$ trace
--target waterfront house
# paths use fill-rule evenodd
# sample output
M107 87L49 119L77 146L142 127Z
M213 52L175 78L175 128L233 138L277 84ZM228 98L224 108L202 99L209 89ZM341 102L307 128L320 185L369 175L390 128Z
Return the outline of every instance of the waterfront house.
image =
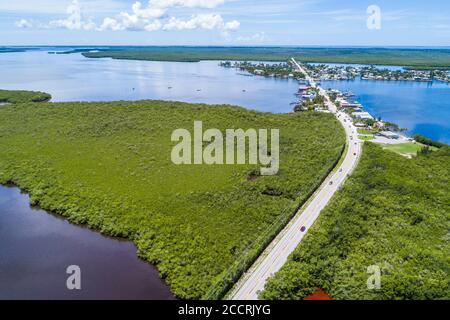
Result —
M299 85L299 92L303 92L306 91L310 89L310 87L305 85L301 85L300 87Z
M374 125L374 127L382 130L385 129L385 123L382 121L377 121Z
M358 109L362 109L362 105L358 103L354 103L344 102L346 103L342 103L341 106L343 108L349 108Z
M388 131L382 131L378 133L375 135L383 137L390 139L399 139L400 137L400 135L394 132Z
M353 112L352 115L354 118L364 120L370 120L375 119L367 112Z

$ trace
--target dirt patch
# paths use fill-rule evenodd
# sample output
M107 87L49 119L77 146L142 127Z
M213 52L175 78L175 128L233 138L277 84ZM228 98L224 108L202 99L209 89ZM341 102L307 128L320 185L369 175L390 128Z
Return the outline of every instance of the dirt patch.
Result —
M257 180L261 175L260 176L260 171L258 170L254 170L250 172L247 177L247 181L253 182Z
M318 289L308 296L303 299L306 300L333 300L331 296L329 296L327 292L325 290L321 289Z

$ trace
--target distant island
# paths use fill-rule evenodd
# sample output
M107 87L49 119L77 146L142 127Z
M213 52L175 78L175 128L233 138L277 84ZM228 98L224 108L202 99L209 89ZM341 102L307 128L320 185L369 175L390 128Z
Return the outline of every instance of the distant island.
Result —
M325 48L311 47L307 48L293 47L111 47L107 48L98 48L94 53L92 48L83 52L79 50L67 51L71 53L81 52L87 58L106 58L136 60L161 61L194 62L205 60L257 61L267 61L282 62L294 57L299 61L305 62L380 65L395 65L409 67L413 67L417 69L450 69L450 49L420 49L378 48Z
M406 81L412 81L429 82L436 80L446 82L450 82L450 73L439 68L426 70L408 68L404 70L390 70L386 68L371 66L362 66L340 65L336 66L324 64L315 65L313 64L305 64L305 67L315 80L353 80L358 77L364 80ZM293 65L289 62L274 64L267 63L235 62L226 61L219 64L221 67L230 68L234 68L242 71L246 71L254 75L270 77L295 78L299 80L304 80L303 75L296 71Z

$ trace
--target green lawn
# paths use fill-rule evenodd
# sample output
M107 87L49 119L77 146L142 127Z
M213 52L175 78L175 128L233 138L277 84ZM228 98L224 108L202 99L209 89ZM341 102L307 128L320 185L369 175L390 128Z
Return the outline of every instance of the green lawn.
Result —
M372 135L359 135L358 138L363 141L369 141L374 140L374 136Z
M360 134L365 135L370 135L374 134L378 132L378 130L370 129L365 129L359 128L358 130L357 128L357 132Z
M175 102L148 101L122 102L104 103L53 103L8 105L0 107L0 183L13 182L31 194L31 203L65 216L74 223L85 224L106 234L129 238L137 245L140 256L155 265L178 297L190 299L220 297L238 277L295 211L320 184L339 159L345 142L345 135L339 122L330 114L308 113L274 114L252 111L237 107L197 105ZM193 131L194 120L202 120L205 128L219 128L223 133L226 128L255 128L280 129L280 170L277 176L260 177L252 175L258 167L247 165L174 165L170 159L171 150L176 143L171 142L171 135L174 129L183 128Z
M408 143L396 144L382 144L383 149L398 153L398 154L407 155L416 155L418 151L420 151L424 146L425 145L419 143L407 142ZM434 151L438 150L434 147L429 148Z
M267 299L301 299L319 288L325 289L334 299L450 299L450 245L449 241L450 217L450 191L449 187L450 167L450 147L444 147L434 152L408 159L394 153L385 151L379 146L372 143L365 143L360 165L323 211L315 224L281 270L269 281L261 297ZM377 265L381 270L381 286L379 290L369 290L366 285L369 277L368 267Z

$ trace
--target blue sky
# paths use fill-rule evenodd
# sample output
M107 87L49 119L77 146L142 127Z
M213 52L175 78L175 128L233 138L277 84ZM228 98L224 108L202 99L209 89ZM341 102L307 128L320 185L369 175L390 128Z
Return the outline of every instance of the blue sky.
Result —
M444 0L394 0L247 0L141 0L139 4L131 0L0 0L0 45L208 45L291 45L386 46L450 46L450 1ZM370 30L367 26L367 8L371 5L377 5L381 11L381 29Z

